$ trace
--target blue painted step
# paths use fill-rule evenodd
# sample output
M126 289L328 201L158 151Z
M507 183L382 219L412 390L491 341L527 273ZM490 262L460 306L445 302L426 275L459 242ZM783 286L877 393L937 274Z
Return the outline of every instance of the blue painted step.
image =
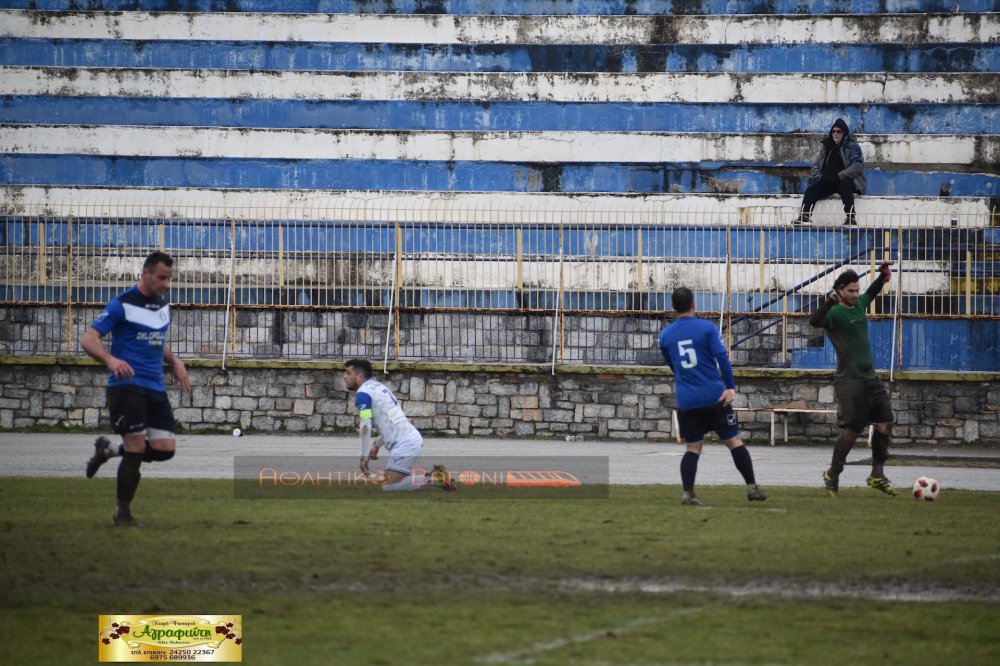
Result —
M413 101L201 99L38 96L0 96L0 123L41 124L126 125L280 128L470 131L549 131L744 132L824 132L838 116L847 119L854 133L891 134L1000 134L1000 104L883 104L879 105L765 104L606 103Z
M10 154L0 156L0 183L15 185L53 185L119 187L193 187L256 189L451 191L691 193L791 194L804 192L808 170L805 164L780 166L765 163L743 164L704 163L628 164L613 163L561 164L387 160L309 160L153 157L149 158L102 156ZM949 184L951 196L995 197L1000 190L1000 176L971 173L867 170L868 195L933 196L940 193L942 185Z
M458 45L414 44L168 40L146 41L90 39L34 39L0 38L0 65L122 68L308 71L559 72L652 72L732 73L912 72L1000 72L1000 44L822 44L740 45L688 44L644 45Z
M759 262L762 243L764 261L770 264L867 256L871 249L883 249L883 228L801 227L729 228L722 225L650 225L612 230L601 224L575 224L564 227L527 223L498 226L436 223L400 223L401 249L404 253L429 256L457 253L475 257L513 256L518 253L518 228L522 237L521 250L529 260L557 256L561 238L565 256L577 260L629 259L641 256L650 259L700 257L705 263L717 263L725 258L728 238L729 256L735 261ZM165 246L177 250L230 251L231 220L174 219L123 226L117 220L79 216L70 222L60 217L29 218L8 215L0 226L0 245L65 247L71 240L78 255L114 248L140 248L160 244L161 227ZM276 252L280 244L288 252L395 253L396 228L395 223L285 220L239 223L236 232L236 250ZM902 247L897 243L898 234L892 234L891 251L902 260L943 259L964 262L965 247L981 247L985 230L904 230ZM285 231L279 244L279 228Z

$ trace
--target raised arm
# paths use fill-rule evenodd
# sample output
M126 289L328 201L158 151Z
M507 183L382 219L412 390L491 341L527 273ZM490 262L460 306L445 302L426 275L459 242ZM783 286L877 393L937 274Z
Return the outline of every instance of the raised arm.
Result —
M884 286L891 280L892 273L889 263L883 263L878 270L879 274L859 300L862 306L867 308L881 292Z
M885 285L890 282L892 275L891 264L887 262L879 266L878 271L879 275L870 286L866 292L872 299L879 294Z
M841 301L840 294L835 290L831 290L819 307L811 316L809 320L810 325L821 328L828 329L829 323L827 315L832 307Z

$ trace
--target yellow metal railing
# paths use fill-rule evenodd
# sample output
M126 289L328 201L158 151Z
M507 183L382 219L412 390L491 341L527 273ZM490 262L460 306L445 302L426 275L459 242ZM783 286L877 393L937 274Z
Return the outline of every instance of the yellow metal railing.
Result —
M172 209L169 214L148 208L97 204L62 210L26 210L0 217L0 308L62 308L63 331L44 353L76 353L84 318L137 280L143 258L152 250L164 250L176 258L170 301L200 327L195 353L249 355L291 343L307 329L317 338L308 355L324 347L365 351L375 336L391 358L414 357L415 335L403 325L408 315L532 316L550 318L542 338L528 345L552 362L574 360L568 350L585 349L593 336L572 326L573 317L661 318L670 308L669 293L681 284L694 290L699 310L718 321L731 347L747 337L740 322L781 320L773 345L783 360L798 343L790 339L789 323L806 316L839 271L850 267L867 276L883 261L895 261L896 281L871 313L873 317L1000 319L1000 236L996 210L955 215L910 213L862 216L857 227L818 224L799 228L767 206L732 209L502 209L489 207L412 205L401 199L389 202L350 201L328 208ZM455 322L434 333L421 332L423 349L463 343ZM389 319L363 323L355 316L331 342L329 330L340 325L336 312L367 313ZM13 339L6 350L40 349ZM291 323L281 313L311 312ZM476 361L476 345L461 358Z

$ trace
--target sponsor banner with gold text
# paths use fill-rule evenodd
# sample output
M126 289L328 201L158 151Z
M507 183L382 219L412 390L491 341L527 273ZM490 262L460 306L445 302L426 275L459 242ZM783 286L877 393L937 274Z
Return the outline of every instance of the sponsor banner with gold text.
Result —
M243 627L241 615L99 615L99 662L172 662L177 661L242 662Z

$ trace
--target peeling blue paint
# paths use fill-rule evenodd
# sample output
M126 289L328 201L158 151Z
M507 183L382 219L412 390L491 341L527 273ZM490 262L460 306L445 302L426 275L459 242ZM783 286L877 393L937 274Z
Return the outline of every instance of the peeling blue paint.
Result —
M68 10L220 12L361 13L390 14L521 15L618 15L707 14L802 14L845 13L849 14L953 12L960 6L962 12L1000 11L1000 0L899 0L522 0L499 3L494 0L282 0L275 2L264 0L2 0L0 7L17 9Z
M1000 371L1000 320L947 320L919 320L901 320L902 334L907 342L901 349L903 356L901 367L911 370L924 369L964 369L982 371ZM792 367L803 368L832 369L836 367L836 356L831 343L822 347L792 350ZM890 340L893 334L893 321L874 321L869 324L869 337L873 339ZM875 369L888 369L892 360L890 356L892 346L886 344L872 346ZM998 301L995 296L992 303L978 303L989 311L996 312ZM964 303L956 303L963 311Z
M324 190L343 189L420 191L588 192L790 194L804 192L807 163L778 165L763 163L744 164L706 163L629 164L609 163L581 164L536 164L386 160L309 160L157 157L148 158L65 155L0 155L0 181L8 184L110 187L155 187ZM935 196L947 182L951 196L994 197L1000 190L1000 175L867 169L868 195Z
M89 39L34 39L0 38L0 64L22 66L103 67L299 71L584 72L814 73L831 72L1000 72L1000 44L758 44L746 45L680 44L633 45L469 45L230 41L145 41Z
M717 72L1000 72L1000 44L670 45L670 14L847 14L1000 11L1000 0L629 0L529 0L501 4L486 0L10 0L0 0L0 7L39 10L253 11L318 13L588 15L645 14L664 15L652 45L433 45L51 39L0 39L0 65L304 71ZM857 132L871 134L998 134L1000 104L776 104L650 104L339 100L319 101L6 96L0 99L0 122L12 124L147 125L469 131L821 132L839 115ZM329 189L511 192L736 192L746 194L801 193L810 154L788 163L585 164L347 160L274 160L9 154L0 157L2 183L74 186L323 190ZM667 260L694 246L707 263L725 256L726 234L721 228L683 229L659 226L616 231L583 226L559 234L553 229L527 229L522 238L526 258L555 257L560 237L566 254L578 261L627 261L638 256L642 232L642 256ZM905 368L1000 370L1000 321L903 321ZM997 229L908 229L891 237L896 258L939 261L943 279L996 277L1000 268L987 253L966 264L964 249L996 243ZM882 241L879 229L772 228L764 230L765 264L855 256ZM869 167L869 195L935 196L945 184L952 196L997 197L1000 181L995 164L989 174ZM283 221L295 231L283 237L285 251L349 251L387 257L396 247L393 226ZM403 288L401 306L554 309L557 290L453 289ZM518 243L512 231L419 227L404 227L401 250L420 255L443 248L473 256L512 255ZM388 302L388 289L240 289L235 296L239 305L284 303L347 307ZM80 247L133 248L160 244L154 228L83 219L73 220L73 243ZM667 293L564 291L559 306L567 310L616 309L668 310ZM1000 311L1000 296L932 295L902 297L899 311L959 315ZM231 242L227 220L181 222L164 226L168 247L226 250ZM64 287L0 284L0 300L105 303L116 288L81 286L68 295ZM762 305L760 293L698 293L700 308L747 311ZM729 252L734 262L757 262L761 232L735 229L729 232ZM274 224L240 228L236 249L277 248ZM2 243L38 243L39 225L8 217L0 228ZM226 288L175 288L174 298L193 304L225 303ZM795 367L833 367L832 350L828 347L791 351ZM46 244L68 243L70 223L55 218L46 220ZM817 297L794 295L787 300L791 311L811 310ZM872 337L889 339L891 321L873 321ZM875 345L876 365L887 368L889 345ZM893 311L896 303L889 294L878 303L883 312ZM764 309L775 313L786 306L783 302Z
M1000 134L1000 104L883 104L873 105L767 104L607 103L589 102L487 102L433 101L206 99L37 96L0 96L0 124L173 126L456 131L591 131L768 133L785 132L823 133L837 116L847 119L855 134Z

